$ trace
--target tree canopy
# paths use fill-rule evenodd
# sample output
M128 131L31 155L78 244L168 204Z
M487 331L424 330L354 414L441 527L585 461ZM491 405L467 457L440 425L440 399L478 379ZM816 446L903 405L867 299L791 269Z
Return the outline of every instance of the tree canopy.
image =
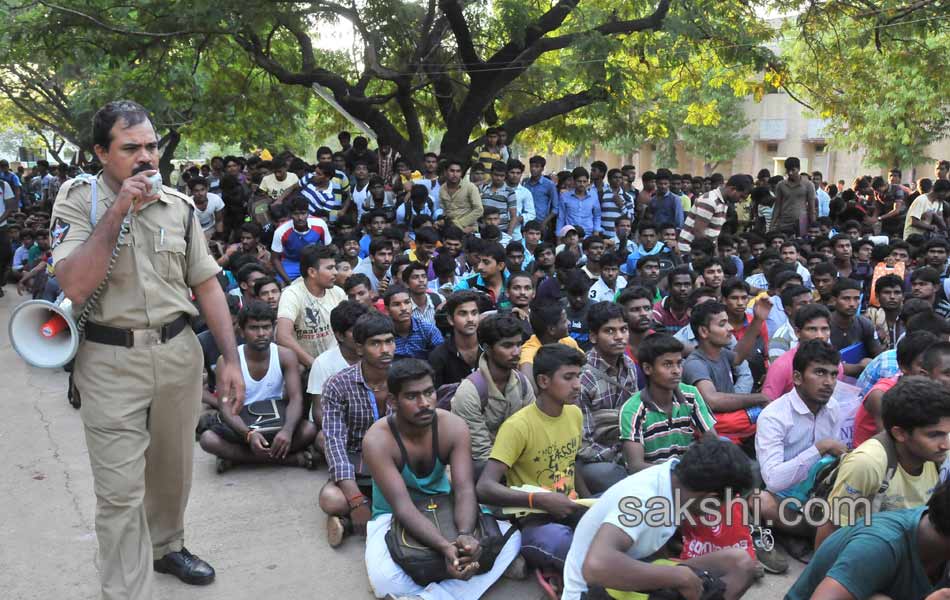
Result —
M786 24L782 56L786 59L785 83L809 106L814 114L828 121L827 131L836 143L851 149L864 148L868 164L884 167L918 164L927 159L925 146L946 136L950 122L950 86L947 75L950 64L950 3L945 0L887 0L852 2L848 0L832 0L820 3L800 3L798 17Z
M170 126L190 128L245 139L268 126L267 119L298 119L269 131L300 131L312 85L323 86L348 113L368 124L380 141L409 156L422 156L428 131L442 131L439 150L466 157L488 125L503 125L512 139L530 128L535 136L569 144L597 138L619 144L641 138L655 127L642 105L662 101L663 94L701 82L706 67L729 69L744 84L768 64L770 53L762 47L774 33L756 14L757 4L738 0L657 0L631 3L620 0L498 0L491 3L456 0L362 0L226 4L201 0L187 2L148 0L131 5L113 0L41 1L9 9L14 17L0 29L21 41L7 47L17 68L42 68L61 78L65 68L78 69L83 77L73 79L91 97L112 97L135 86L160 91L155 98L135 94ZM345 50L325 50L316 45L321 31L346 25L355 31L355 55ZM716 105L708 101L685 108L706 113L698 122L715 122ZM82 51L77 60L62 62L65 49ZM82 101L70 117L96 103ZM62 131L63 138L76 139L77 131ZM735 93L747 93L724 81ZM247 84L259 86L248 94Z
M28 3L0 0L10 16L0 24L0 93L34 132L68 141L89 152L88 123L93 110L109 99L128 96L152 109L161 136L255 147L306 149L347 121L312 92L314 85L354 118L364 122L380 141L417 160L429 148L466 158L489 125L503 125L511 138L562 153L580 153L595 142L625 154L652 140L664 161L676 160L672 149L677 142L711 165L732 158L742 145L742 98L759 98L770 87L781 87L827 122L834 145L866 148L869 162L882 165L919 163L929 142L943 136L947 126L948 0L837 0L775 4L768 0L496 0L490 3L460 0L323 0L230 4L199 0L143 0L132 5L114 0L36 0ZM795 14L784 22L780 57L770 50L779 32L762 16L771 7ZM350 47L327 46L326 39L349 29L354 33Z

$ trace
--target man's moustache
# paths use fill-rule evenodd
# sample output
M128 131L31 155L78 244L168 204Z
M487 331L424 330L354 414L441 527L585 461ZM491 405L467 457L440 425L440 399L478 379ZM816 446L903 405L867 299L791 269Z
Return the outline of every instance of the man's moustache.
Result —
M132 174L134 175L145 171L156 170L150 163L142 163L133 169Z

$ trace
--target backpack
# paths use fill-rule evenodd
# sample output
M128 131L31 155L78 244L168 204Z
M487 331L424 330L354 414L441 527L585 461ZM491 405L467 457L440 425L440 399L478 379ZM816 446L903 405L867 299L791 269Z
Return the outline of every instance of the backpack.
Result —
M879 488L871 500L872 513L879 511L883 501L884 495L888 488L891 480L896 472L898 464L896 449L893 441L885 430L870 438L877 440L885 449L887 461L886 469ZM814 486L809 494L809 499L814 498L827 499L835 485L841 461L841 457L836 457L834 461L830 462L816 473ZM813 510L818 508L814 505Z
M465 378L475 386L480 399L481 409L483 413L488 403L488 381L480 370L476 370ZM460 383L445 384L439 387L437 391L437 407L447 411L451 411L451 403ZM523 373L516 369L515 371L521 385L521 394L523 398L527 394L528 384L527 379Z
M385 537L385 541L393 561L416 583L423 586L448 579L445 558L441 553L416 540L400 521L394 517L390 528ZM479 510L473 536L478 539L481 547L478 573L483 574L490 571L502 549L518 528L512 525L503 535L495 517ZM429 523L447 539L453 540L459 537L454 518L454 498L452 494L440 494L413 501L416 508Z

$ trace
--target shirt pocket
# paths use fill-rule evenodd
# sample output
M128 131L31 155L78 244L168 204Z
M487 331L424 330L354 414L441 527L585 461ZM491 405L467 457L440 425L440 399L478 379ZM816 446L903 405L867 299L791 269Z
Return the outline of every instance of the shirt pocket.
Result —
M157 273L165 280L171 282L180 282L184 280L187 243L183 238L170 237L167 232L154 234L154 265Z

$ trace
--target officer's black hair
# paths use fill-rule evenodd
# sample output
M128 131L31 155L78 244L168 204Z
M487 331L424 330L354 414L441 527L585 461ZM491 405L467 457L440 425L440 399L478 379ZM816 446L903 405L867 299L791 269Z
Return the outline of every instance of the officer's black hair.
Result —
M122 120L122 128L126 129L149 120L150 116L145 108L136 102L129 100L116 100L108 103L97 111L93 118L93 142L104 149L108 150L112 140L111 131L118 121Z

